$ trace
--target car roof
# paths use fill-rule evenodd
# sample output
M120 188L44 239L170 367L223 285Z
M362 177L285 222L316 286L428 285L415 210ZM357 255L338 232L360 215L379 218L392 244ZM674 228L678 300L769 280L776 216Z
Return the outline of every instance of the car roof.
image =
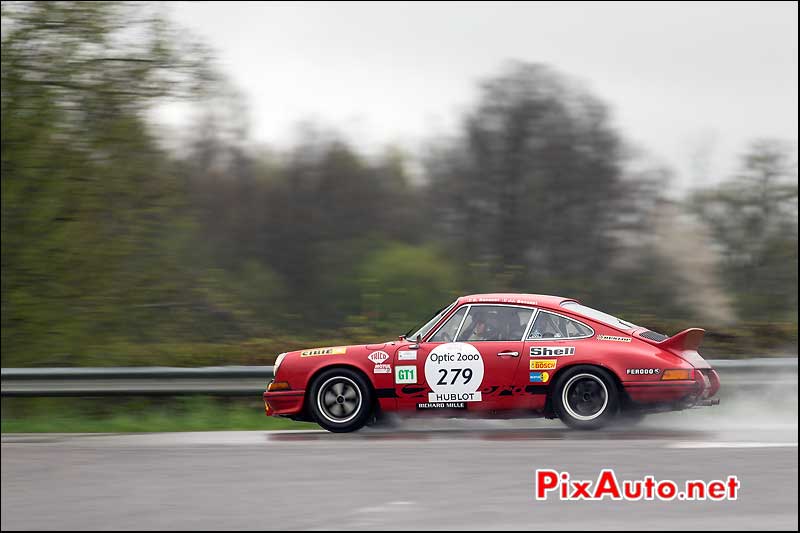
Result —
M476 294L463 296L458 299L458 305L466 303L491 303L518 304L535 306L554 309L558 309L563 302L568 301L577 301L571 298L549 295L517 293L488 293L486 294Z

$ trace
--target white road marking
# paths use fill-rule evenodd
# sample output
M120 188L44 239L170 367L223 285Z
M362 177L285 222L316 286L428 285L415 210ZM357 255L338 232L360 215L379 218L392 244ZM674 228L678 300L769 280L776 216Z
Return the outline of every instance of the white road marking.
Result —
M715 442L680 442L667 444L667 448L688 449L702 449L725 448L765 448L788 447L798 447L798 442Z

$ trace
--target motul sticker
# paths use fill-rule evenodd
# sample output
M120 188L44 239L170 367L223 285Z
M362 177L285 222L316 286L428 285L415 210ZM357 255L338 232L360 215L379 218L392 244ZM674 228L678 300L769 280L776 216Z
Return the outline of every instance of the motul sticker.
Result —
M391 365L387 364L375 364L373 372L376 374L391 374L392 370Z
M388 359L389 359L389 355L383 351L375 351L368 356L368 359L377 365L378 364L382 363Z

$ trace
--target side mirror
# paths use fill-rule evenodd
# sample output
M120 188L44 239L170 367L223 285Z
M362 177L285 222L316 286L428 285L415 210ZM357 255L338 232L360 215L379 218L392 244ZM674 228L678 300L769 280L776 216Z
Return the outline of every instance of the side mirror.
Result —
M419 349L419 345L421 341L421 335L418 334L414 342L414 344L409 345L408 349L414 350Z
M400 334L398 338L400 342L402 342L406 339L406 335L404 334Z

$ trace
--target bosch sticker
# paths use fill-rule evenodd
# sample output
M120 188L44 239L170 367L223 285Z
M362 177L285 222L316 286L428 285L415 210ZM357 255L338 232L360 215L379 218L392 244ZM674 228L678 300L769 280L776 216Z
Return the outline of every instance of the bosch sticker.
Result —
M553 359L534 359L530 361L530 370L554 370L557 366L557 360Z

